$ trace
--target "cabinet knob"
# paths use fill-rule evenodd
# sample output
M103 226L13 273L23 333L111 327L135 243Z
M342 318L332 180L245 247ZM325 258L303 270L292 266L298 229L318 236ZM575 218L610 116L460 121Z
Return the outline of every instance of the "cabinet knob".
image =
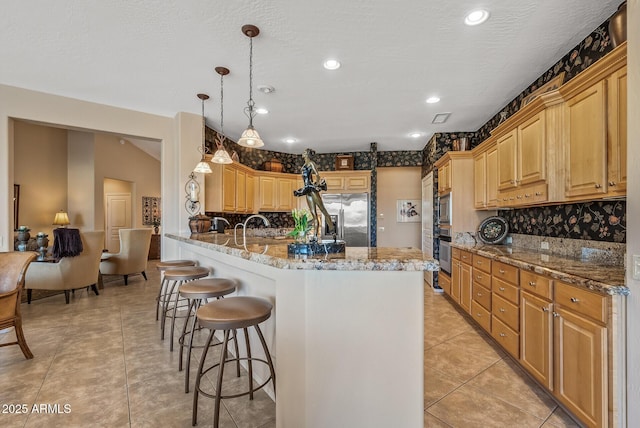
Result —
M531 194L525 194L525 198L527 198L531 197Z
M478 292L477 295L478 297L482 297L482 293Z
M537 196L541 196L542 194L542 192L535 192L536 197Z
M549 312L549 308L545 307L543 307L541 308L543 312Z
M507 334L503 333L498 334L501 336L499 337L506 337L506 335Z
M482 314L481 313L477 313L477 317L480 317L478 318L482 317Z
M500 292L501 291L505 291L505 288L503 287L499 287Z
M607 184L610 186L615 186L616 184L616 182L612 181L611 181Z
M505 309L504 308L500 308L499 311L503 313L505 312Z
M476 279L479 280L483 279L482 278L482 276L481 275L477 275Z
M597 189L601 188L601 185L597 183L595 185L596 190Z
M559 314L558 313L554 311L553 313L553 317L559 317Z
M505 201L509 200L506 198L501 199L504 201Z
M529 284L530 286L534 287L536 286L536 282L532 281L530 281Z
M510 183L515 185L516 184L516 180L511 180Z
M522 195L517 195L518 200L519 199L522 199Z
M580 300L578 298L572 297L570 298L571 302L576 303L578 303Z
M499 269L499 273L502 274L506 273L505 272L503 269Z

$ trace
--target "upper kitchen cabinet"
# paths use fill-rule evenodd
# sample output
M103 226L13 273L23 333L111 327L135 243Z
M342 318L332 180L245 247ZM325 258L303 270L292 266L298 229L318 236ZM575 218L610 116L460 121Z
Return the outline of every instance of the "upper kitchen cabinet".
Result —
M442 195L451 192L451 181L452 183L451 172L452 169L451 164L452 164L451 160L447 160L447 161L437 168L438 172L438 195Z
M325 179L327 186L327 193L370 193L370 178L371 172L367 170L360 170L358 171L321 171L320 176Z
M494 209L497 207L498 193L498 178L497 149L495 139L488 139L474 150L474 205L476 209L485 209L489 208Z
M238 163L221 165L219 164L212 164L212 174L205 174L205 190L206 194L205 203L205 210L213 212L242 213L254 213L255 186L254 182L255 178L252 169Z
M625 42L560 88L560 92L565 100L564 118L565 138L565 166L566 172L565 195L567 201L588 200L626 195L626 127L627 123L626 102L627 97L626 72L626 42Z
M269 212L281 212L290 211L295 208L297 202L293 194L297 181L296 175L283 173L260 172L258 179L258 211Z

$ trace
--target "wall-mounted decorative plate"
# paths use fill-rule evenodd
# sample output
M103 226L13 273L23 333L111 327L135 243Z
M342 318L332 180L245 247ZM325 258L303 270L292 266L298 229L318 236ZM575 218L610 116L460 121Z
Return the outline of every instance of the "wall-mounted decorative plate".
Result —
M497 216L493 216L487 218L481 222L478 228L477 236L480 240L482 242L486 244L500 244L506 237L508 233L508 224L504 218Z

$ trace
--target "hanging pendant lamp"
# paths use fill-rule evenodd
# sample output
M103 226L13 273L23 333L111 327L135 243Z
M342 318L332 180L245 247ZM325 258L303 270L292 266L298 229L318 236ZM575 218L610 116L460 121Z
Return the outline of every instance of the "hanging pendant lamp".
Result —
M196 166L193 171L199 173L212 173L211 167L207 161L206 156L207 152L210 151L206 148L205 141L205 132L206 125L204 113L204 101L209 99L209 95L200 93L202 94L197 94L197 96L202 102L202 145L199 149L202 155L201 160Z
M225 139L223 125L224 116L223 115L223 98L224 94L223 85L223 79L225 75L229 74L229 69L224 67L216 67L215 70L220 76L221 83L220 108L220 131L216 138L216 143L217 149L213 156L212 162L220 164L230 164L234 162L225 148L223 143Z
M255 104L252 98L252 41L259 33L258 27L251 25L244 25L242 28L242 32L250 39L249 76L249 100L245 109L245 113L249 118L249 126L242 134L237 143L240 145L245 147L256 148L264 146L264 143L255 129L254 129L252 121L256 114L255 108Z

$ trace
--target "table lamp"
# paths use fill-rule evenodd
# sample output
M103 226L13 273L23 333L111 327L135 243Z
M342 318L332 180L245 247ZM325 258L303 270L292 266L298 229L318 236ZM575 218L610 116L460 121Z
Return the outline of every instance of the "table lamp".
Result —
M70 224L69 218L67 213L62 210L59 212L57 212L55 216L53 225L56 225L60 227L66 227L66 225Z

